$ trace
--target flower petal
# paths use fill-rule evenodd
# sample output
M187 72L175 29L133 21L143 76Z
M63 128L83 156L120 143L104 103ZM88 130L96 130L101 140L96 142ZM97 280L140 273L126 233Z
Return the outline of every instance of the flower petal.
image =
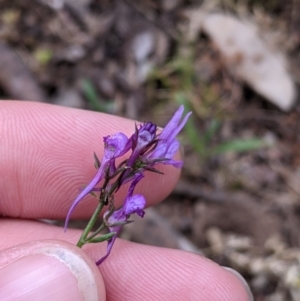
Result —
M106 165L108 163L106 162L102 162L101 166L98 170L96 174L92 180L80 193L74 201L71 206L68 212L67 216L65 220L64 231L66 231L70 217L73 211L78 204L86 195L90 193L103 177L103 170L102 166Z
M173 157L177 152L180 146L180 144L178 140L176 139L174 140L173 140L169 146L167 151L165 155L165 158L169 158L169 159L173 158Z
M184 111L184 107L185 106L181 105L172 118L167 124L159 136L160 141L161 140L166 140L169 142L173 140L185 125L192 112L187 113L186 115L180 123L180 120Z
M184 111L184 107L182 104L175 113L171 119L164 128L159 137L161 139L168 139L168 138L176 128L177 127L180 120Z
M116 232L116 235L115 235L110 239L107 241L107 251L105 255L96 262L97 267L99 265L109 256L115 241L121 229L121 227L118 227L118 230L117 227L114 227L114 231L109 231L112 232Z
M156 137L156 133L157 127L156 125L150 122L146 122L148 123L143 124L138 130L137 127L135 132L131 137L132 142L133 140L132 147L132 153L128 160L127 165L127 166L131 167L135 162L139 155L147 150L147 147L149 147ZM122 184L123 182L128 174L128 172L126 172L122 180L121 179Z
M134 192L135 187L138 183L144 176L142 173L138 173L136 174L135 174L133 179L128 190L127 197L129 197L133 195L133 190Z
M146 204L146 200L144 196L139 194L136 194L126 199L124 206L124 211L125 215L130 215L134 213L136 213L140 216L142 217L144 216L144 212L143 209L145 208Z
M176 130L173 131L168 140L170 139L174 139L179 133L182 129L186 123L188 119L192 113L193 112L188 112L190 113L187 113L185 117L183 119L177 126Z
M168 159L162 162L162 163L166 165L171 165L176 168L182 168L183 164L183 161L178 161L170 159Z
M124 134L120 132L114 134L113 135L104 137L103 140L105 145L104 156L108 159L116 158L121 156L123 155L130 149L131 145L130 145L128 137Z

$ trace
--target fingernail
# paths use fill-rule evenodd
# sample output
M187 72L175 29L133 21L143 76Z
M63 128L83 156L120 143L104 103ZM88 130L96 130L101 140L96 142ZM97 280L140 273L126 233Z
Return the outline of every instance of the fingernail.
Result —
M36 253L22 257L14 261L0 269L0 300L4 301L20 300L18 301L35 300L51 301L56 300L89 301L98 301L98 292L93 272L83 258L69 250L59 247L49 246L44 249L40 249Z
M245 279L242 276L242 275L235 270L231 268L227 267L222 267L225 269L236 276L240 281L243 285L247 292L248 293L249 301L254 301L254 299L249 286Z

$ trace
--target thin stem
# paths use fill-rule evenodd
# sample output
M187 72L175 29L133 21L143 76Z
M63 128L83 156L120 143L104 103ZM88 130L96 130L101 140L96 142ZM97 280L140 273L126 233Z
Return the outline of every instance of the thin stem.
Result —
M78 247L82 247L85 243L87 237L92 228L97 220L98 217L104 205L102 202L99 202L98 206L97 207L89 221L80 238L77 244Z
M90 240L94 238L96 236L105 228L105 224L103 222L98 229L92 234L86 238L86 240Z
M82 247L82 246L95 237L104 229L105 225L103 222L100 227L88 237L88 236L96 222L99 215L104 206L105 205L106 205L105 201L112 196L112 195L118 187L119 185L120 179L123 174L121 173L127 170L128 170L128 166L120 169L120 172L118 172L113 176L115 176L120 173L122 174L119 177L117 181L112 184L108 192L106 191L105 191L110 179L108 176L105 179L104 183L102 187L102 191L99 198L99 203L82 234L77 244L78 247Z

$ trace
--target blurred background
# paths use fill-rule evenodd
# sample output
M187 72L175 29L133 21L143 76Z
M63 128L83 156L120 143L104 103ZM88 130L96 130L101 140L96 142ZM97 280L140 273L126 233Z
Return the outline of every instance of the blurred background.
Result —
M156 207L148 209L144 219L136 219L135 223L124 227L122 237L136 242L191 251L207 256L218 263L238 270L247 280L257 301L300 301L300 111L298 87L300 79L300 0L215 0L208 1L186 0L34 0L30 1L0 0L0 98L5 99L23 99L104 112L143 121L152 121L163 127L179 105L183 103L187 111L192 110L193 114L180 138L185 150L185 163L180 181L168 199Z

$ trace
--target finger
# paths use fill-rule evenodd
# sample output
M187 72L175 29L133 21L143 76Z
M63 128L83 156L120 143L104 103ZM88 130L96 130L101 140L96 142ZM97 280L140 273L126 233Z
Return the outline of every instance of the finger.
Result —
M14 217L37 218L64 218L72 202L79 192L80 188L91 180L95 173L93 154L94 150L100 159L103 153L103 146L102 137L120 131L130 136L134 130L134 122L123 118L104 114L44 104L25 102L17 102L1 101L0 106L0 168L1 172L0 191L0 214ZM166 197L175 185L180 171L174 167L166 166L161 166L161 170L166 174L164 176L151 173L147 173L146 177L137 187L137 192L145 195L148 206ZM95 199L90 196L79 205L72 216L79 218L90 216L95 204ZM121 189L116 198L116 203L119 205L126 191Z
M20 245L0 252L0 300L10 301L17 300L22 301L41 300L46 301L50 300L95 301L105 301L105 289L102 277L94 263L82 250L70 244L60 241L36 241L29 243Z
M118 240L110 256L100 267L104 280L108 299L112 301L125 300L145 300L164 300L231 301L250 301L250 293L236 276L211 261L197 255L180 251L146 246ZM46 239L65 239L74 243L79 237L78 230L69 230L65 235L60 228L34 222L29 222L2 220L1 225L2 233L11 233L6 238L0 233L0 241L4 241L8 247L20 242L23 243L31 240ZM96 261L104 255L106 246L105 244L89 245L83 249Z

